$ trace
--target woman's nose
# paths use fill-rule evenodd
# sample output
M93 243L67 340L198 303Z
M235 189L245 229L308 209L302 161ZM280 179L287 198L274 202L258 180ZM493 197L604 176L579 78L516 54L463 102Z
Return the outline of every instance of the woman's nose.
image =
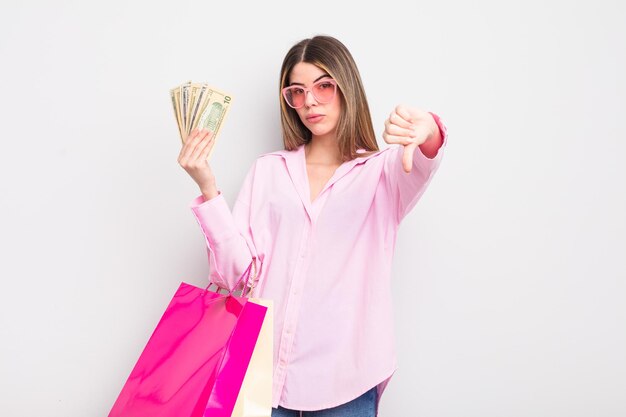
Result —
M309 107L314 104L318 104L312 92L313 91L305 91L305 104L308 108Z

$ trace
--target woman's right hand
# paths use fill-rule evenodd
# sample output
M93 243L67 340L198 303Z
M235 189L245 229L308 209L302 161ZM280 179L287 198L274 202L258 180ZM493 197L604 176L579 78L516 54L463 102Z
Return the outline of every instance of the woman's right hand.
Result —
M215 182L215 178L207 160L207 157L214 145L214 134L206 129L193 129L185 141L178 158L178 162L198 185L203 194L217 194Z

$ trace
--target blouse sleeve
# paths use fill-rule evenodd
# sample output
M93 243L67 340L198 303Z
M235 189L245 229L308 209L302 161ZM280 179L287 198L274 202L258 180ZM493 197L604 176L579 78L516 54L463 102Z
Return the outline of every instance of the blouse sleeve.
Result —
M433 158L429 158L423 154L419 146L415 149L413 157L413 165L410 173L405 172L402 165L404 146L398 145L389 152L384 164L383 172L392 197L391 205L396 217L396 222L400 223L405 216L410 212L426 189L439 166L442 158L444 149L447 143L447 128L436 113L429 112L433 117L439 128L443 142L437 153Z
M243 288L245 277L238 287L234 288L239 279L249 266L253 258L257 257L250 227L250 199L256 163L255 163L246 176L242 187L231 211L221 191L217 196L206 201L202 195L198 196L190 203L190 207L203 232L205 239L210 270L209 281L220 287L230 290L237 290ZM249 274L252 280L254 268Z

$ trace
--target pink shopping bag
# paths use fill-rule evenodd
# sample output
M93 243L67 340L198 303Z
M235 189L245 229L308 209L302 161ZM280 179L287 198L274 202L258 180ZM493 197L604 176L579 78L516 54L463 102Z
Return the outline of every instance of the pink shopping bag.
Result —
M223 294L207 290L211 284L204 289L182 282L147 343L111 410L108 417L229 417L232 412L267 310L264 306L250 302L244 297L233 296L233 291ZM246 275L246 289L252 262L236 284L236 287Z

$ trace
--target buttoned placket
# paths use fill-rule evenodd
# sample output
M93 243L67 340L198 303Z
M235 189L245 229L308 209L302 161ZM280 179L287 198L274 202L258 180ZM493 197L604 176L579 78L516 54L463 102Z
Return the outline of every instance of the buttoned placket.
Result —
M305 274L305 269L306 253L310 231L310 224L307 219L303 232L301 241L299 247L293 278L291 282L288 296L282 335L280 340L277 372L277 376L279 382L278 386L283 387L286 376L286 370L293 343L300 302L301 290Z
M305 219L298 252L289 291L285 313L285 320L278 347L278 362L274 374L275 388L274 397L281 398L286 377L286 371L293 345L302 294L310 259L308 256L315 227L316 221L331 193L333 184L345 175L356 165L357 161L353 160L339 167L320 192L314 201L310 201L310 188L303 148L300 148L300 160L291 159L287 161L288 172L302 201Z
M278 365L274 376L279 382L275 387L282 392L286 377L286 372L293 345L303 290L306 280L310 260L309 253L317 219L329 195L329 191L323 191L315 200L311 205L306 217L298 252L293 277L291 281L285 316L285 320L280 342L279 347Z

